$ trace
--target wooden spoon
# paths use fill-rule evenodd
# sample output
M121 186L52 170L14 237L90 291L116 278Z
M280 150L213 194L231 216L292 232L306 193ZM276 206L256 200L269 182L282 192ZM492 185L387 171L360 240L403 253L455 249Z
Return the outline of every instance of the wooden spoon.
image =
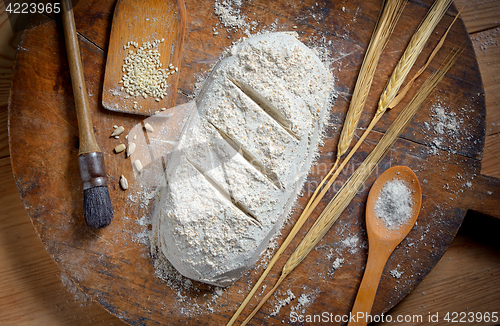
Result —
M387 170L376 180L371 189L368 197L366 211L366 223L368 236L369 246L368 260L361 284L357 294L355 302L351 312L351 317L348 325L366 325L370 319L367 319L371 311L382 273L388 259L391 254L401 241L405 238L412 228L416 221L420 210L422 197L420 184L415 174L410 168L403 166L396 166ZM377 217L375 213L375 204L385 184L394 179L402 180L411 189L413 200L412 213L410 219L404 224L395 228L388 228L383 220Z
M103 88L102 103L106 109L122 112L146 115L151 115L163 108L172 108L176 102L177 85L185 32L186 17L185 8L183 0L118 0L114 12L109 43ZM161 70L167 68L171 64L178 70L168 77L167 95L158 101L153 97L131 96L127 98L127 93L122 88L121 80L123 75L122 66L130 50L134 52L146 42L154 42L164 40L156 48L160 53ZM137 43L138 47L132 45L126 49L128 42Z

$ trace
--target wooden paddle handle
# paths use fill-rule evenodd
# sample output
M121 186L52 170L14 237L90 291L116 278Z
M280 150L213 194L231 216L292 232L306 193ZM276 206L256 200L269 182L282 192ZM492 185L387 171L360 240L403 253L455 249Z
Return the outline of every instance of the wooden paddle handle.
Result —
M369 251L367 264L365 270L350 316L348 326L366 325L370 320L368 316L370 314L378 288L382 273L389 257L394 249L378 242L374 244L373 241L369 245Z
M472 184L473 190L468 198L470 200L469 209L479 213L494 217L500 220L500 179L483 175L478 175Z
M81 60L76 28L74 18L72 5L70 0L62 0L62 18L64 29L65 40L72 84L79 129L79 139L80 143L79 150L79 155L92 152L100 152L100 148L97 144L93 130L92 120L88 101L88 97L84 77L83 66Z

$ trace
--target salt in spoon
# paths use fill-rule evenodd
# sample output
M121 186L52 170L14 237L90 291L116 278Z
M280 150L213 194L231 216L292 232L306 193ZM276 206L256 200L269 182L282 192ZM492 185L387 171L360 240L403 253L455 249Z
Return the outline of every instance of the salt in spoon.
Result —
M414 172L409 168L405 166L396 166L387 170L376 180L371 189L368 197L366 209L366 223L369 246L367 263L361 284L357 294L355 302L351 312L351 317L348 326L357 325L367 325L368 320L367 317L370 314L383 270L390 255L398 245L407 235L412 228L416 221L420 210L422 197L420 184ZM413 203L411 215L407 222L393 228L388 228L383 220L376 215L375 210L375 204L385 184L395 179L403 180L406 186L410 189Z

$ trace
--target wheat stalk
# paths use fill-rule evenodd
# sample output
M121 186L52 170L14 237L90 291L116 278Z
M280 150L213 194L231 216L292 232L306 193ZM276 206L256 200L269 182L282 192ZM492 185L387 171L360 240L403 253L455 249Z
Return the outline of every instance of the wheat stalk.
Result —
M417 93L406 107L402 111L391 125L377 145L363 162L350 177L326 207L303 239L287 261L284 266L280 277L272 289L266 295L259 304L245 320L241 325L246 325L283 281L293 270L296 266L300 264L307 255L324 236L348 205L372 172L383 158L402 132L408 125L419 109L423 104L425 100L434 89L454 63L463 49L463 46L448 57L442 69L435 72L427 79Z
M372 83L380 56L387 43L402 12L406 4L406 1L400 0L389 0L384 3L382 11L371 39L361 67L344 123L338 144L336 162L338 162L343 154L345 154L349 147L354 135Z
M323 179L311 197L296 223L268 265L266 269L226 326L231 326L236 320L251 299L281 255L288 246L309 216L316 207L333 182L327 184L318 196L318 192L329 178L337 166L340 158L347 150L352 139L368 94L381 53L386 45L391 34L406 4L407 0L389 0L384 3L362 64L358 80L357 80L342 133L339 143L337 154L337 158L333 166L328 173ZM345 127L347 123L351 127Z
M379 57L406 3L405 1L389 1L385 2L362 65L345 122L339 142L336 161L333 166L316 189L293 228L276 253L259 279L233 316L227 325L233 325L236 320L256 292L279 258L319 203L350 159L379 120L385 110L380 114L376 114L370 124L361 137L336 171L340 158L348 149L356 128L369 91ZM415 61L422 49L416 49L415 45L425 44L432 31L439 21L435 21L437 9L442 10L441 18L451 2L445 7L437 5L444 1L438 0L433 6L430 11L413 36L404 54L411 53L411 55L403 55L397 67L405 65L411 60ZM426 65L430 62L446 37L447 32L431 55ZM398 90L408 73L409 68L404 75L400 74L401 82L397 88ZM427 26L432 30L427 33L423 33L422 26ZM267 295L256 309L260 308L268 297ZM270 291L270 295L281 282L280 280L275 287ZM423 38L423 41L416 42L415 38ZM391 83L389 82L383 95ZM327 184L322 188L327 179ZM428 21L432 19L432 25ZM391 77L395 77L395 71Z
M424 19L412 37L406 49L394 70L380 98L376 115L380 115L384 113L396 96L401 86L427 41L434 29L441 19L452 2L452 0L437 0L433 5Z

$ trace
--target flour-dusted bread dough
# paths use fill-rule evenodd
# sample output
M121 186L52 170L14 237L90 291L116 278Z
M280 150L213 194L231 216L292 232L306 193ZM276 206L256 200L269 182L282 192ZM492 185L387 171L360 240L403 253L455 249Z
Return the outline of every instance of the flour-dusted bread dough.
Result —
M310 168L319 140L332 83L331 75L313 51L301 43L293 33L270 33L253 37L235 45L212 71L196 101L197 109L191 114L189 122L184 129L177 149L168 158L166 170L166 186L162 187L155 205L151 236L152 252L161 262L166 258L182 275L195 280L219 286L230 285L254 265L290 211Z

